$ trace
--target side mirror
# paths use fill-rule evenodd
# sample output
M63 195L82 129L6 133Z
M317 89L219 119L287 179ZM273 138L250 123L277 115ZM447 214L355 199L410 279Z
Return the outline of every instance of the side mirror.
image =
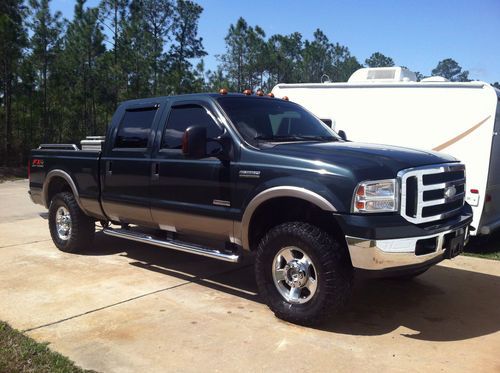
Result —
M341 130L340 131L339 129L338 134L344 141L347 141L347 137L345 131Z
M207 132L206 127L195 125L187 128L184 133L182 143L182 151L185 156L191 158L203 158L207 156L206 152L207 138Z

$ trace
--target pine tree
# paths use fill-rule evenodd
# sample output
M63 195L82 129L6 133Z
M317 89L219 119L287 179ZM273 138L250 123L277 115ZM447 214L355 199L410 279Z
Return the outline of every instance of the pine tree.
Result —
M61 50L61 34L63 26L61 19L61 12L51 13L49 5L49 0L30 0L30 4L33 14L30 25L33 33L31 40L33 63L37 77L37 86L41 93L41 125L43 136L43 140L47 141L54 137L54 130L52 121L50 115L49 86L49 78L56 59Z
M0 98L0 114L3 118L2 122L3 126L2 157L3 164L7 165L11 159L13 136L13 124L15 120L13 117L13 99L17 79L16 77L20 68L23 48L26 44L26 34L23 26L23 22L25 14L21 0L3 0L0 4Z
M263 59L265 55L265 33L263 29L258 26L254 28L248 25L244 18L239 18L235 25L231 25L225 38L226 44L226 53L219 57L223 64L223 68L227 73L229 79L233 80L237 90L241 91L246 88L253 89L262 86L263 81L264 69Z
M111 32L111 43L107 39L106 42L111 44L112 48L112 59L106 58L106 62L107 68L111 73L113 81L112 84L113 88L112 92L114 105L115 108L118 103L120 95L120 87L127 84L120 53L119 40L122 39L123 31L126 27L128 12L128 0L102 0L99 6L99 21L106 29L106 33Z
M165 42L170 39L170 35L174 21L173 14L173 5L171 0L144 0L141 2L136 2L135 6L142 9L137 13L144 17L143 19L146 32L149 33L148 43L149 41L151 48L149 52L149 56L152 72L152 95L158 95L158 82L160 78L162 68L161 63Z
M204 8L189 0L178 0L176 6L173 27L173 33L174 43L171 47L167 59L172 62L169 72L171 76L173 91L176 93L183 93L193 91L196 82L200 77L196 78L196 73L192 69L192 65L190 60L203 57L207 54L203 47L203 42L202 38L198 36L198 24L199 18Z
M98 126L98 107L97 96L103 82L98 76L98 67L105 52L103 27L99 21L97 8L84 8L86 0L77 0L73 19L68 25L65 38L64 51L62 55L63 66L61 68L64 72L66 87L69 94L67 98L74 114L69 114L72 118L69 126L73 135L96 134Z

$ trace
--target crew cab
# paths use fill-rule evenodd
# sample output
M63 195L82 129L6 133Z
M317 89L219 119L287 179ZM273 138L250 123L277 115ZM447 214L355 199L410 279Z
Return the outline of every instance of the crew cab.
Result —
M351 142L344 139L304 108L287 100L259 94L229 94L223 89L219 94L197 94L126 101L119 106L110 123L104 139L91 151L73 144L44 144L31 152L29 193L33 201L49 209L49 229L55 245L66 253L85 250L90 246L97 226L108 235L231 262L238 262L246 252L255 255L255 275L260 294L277 317L308 326L327 318L346 303L351 292L353 277L358 274L409 277L416 276L443 259L458 255L467 241L472 217L471 207L464 201L465 167L453 157L438 153L391 146Z

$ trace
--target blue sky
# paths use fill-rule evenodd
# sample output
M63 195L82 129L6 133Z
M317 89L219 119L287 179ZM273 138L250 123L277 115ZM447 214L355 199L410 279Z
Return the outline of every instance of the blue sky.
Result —
M224 38L231 23L235 23L239 16L243 16L249 24L262 26L268 36L276 33L287 34L298 31L306 38L311 38L316 27L322 29L331 41L348 46L352 53L362 62L373 52L379 51L393 58L397 65L404 65L427 76L440 60L450 57L455 59L463 68L469 70L472 78L489 82L500 81L500 0L463 0L377 1L275 0L231 0L197 0L204 9L200 20L199 31L204 40L204 46L209 55L205 58L206 68L214 69L217 65L216 55L225 52ZM74 4L72 0L52 0L52 8L62 11L65 18L71 18ZM98 0L90 0L86 3L90 6L97 4Z

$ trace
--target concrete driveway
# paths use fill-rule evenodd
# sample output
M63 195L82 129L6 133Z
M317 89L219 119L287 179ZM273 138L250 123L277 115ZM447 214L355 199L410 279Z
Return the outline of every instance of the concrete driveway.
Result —
M291 372L400 371L500 372L500 262L466 257L459 257L436 266L413 282L375 280L356 283L352 304L344 313L320 328L304 328L277 320L257 296L251 263L236 265L98 235L94 246L82 255L60 253L51 242L43 208L33 205L27 197L27 181L0 183L0 318L39 341L49 342L51 347L72 359L82 367L105 372L226 371L287 371Z

